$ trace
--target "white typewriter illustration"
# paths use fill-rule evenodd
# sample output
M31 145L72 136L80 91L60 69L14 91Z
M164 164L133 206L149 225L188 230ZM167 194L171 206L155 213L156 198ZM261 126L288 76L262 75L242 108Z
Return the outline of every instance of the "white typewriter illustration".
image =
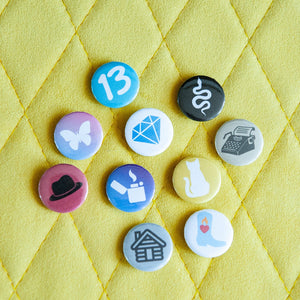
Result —
M255 142L254 144L255 137L254 133L255 129L254 127L241 126L237 126L233 131L234 132L229 132L224 135L223 139L226 139L227 135L228 137L221 150L221 152L236 155L240 155L248 152L255 149Z

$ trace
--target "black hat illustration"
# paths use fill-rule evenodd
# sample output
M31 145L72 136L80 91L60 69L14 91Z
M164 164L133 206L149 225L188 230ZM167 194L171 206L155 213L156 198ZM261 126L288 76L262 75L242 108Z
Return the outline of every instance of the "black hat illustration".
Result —
M64 198L78 190L82 185L82 183L80 182L75 183L71 177L67 175L63 175L60 179L52 184L53 195L48 199L51 201L55 201Z

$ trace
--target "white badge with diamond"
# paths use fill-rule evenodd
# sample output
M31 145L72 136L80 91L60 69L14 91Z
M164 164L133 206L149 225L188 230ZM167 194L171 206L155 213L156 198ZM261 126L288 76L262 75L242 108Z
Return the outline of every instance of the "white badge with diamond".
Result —
M148 156L154 156L159 154L166 150L169 146L173 138L173 127L171 122L167 115L161 111L157 109L151 108L145 108L136 112L131 116L127 122L125 129L125 137L128 144L132 150L141 155Z

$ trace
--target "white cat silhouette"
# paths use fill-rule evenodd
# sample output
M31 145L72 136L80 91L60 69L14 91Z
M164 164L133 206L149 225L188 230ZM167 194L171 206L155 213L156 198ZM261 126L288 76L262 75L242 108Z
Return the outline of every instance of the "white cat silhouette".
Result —
M209 193L210 184L206 181L204 176L201 171L200 167L200 163L198 159L196 159L196 160L192 162L186 161L187 168L189 169L190 173L190 180L188 177L184 177L185 183L186 181L185 188L185 192L188 197L193 198L203 196Z

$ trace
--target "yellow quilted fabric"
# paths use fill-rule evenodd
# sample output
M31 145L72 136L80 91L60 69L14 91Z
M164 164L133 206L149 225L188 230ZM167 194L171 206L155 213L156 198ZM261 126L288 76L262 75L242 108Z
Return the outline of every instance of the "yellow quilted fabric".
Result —
M122 0L118 1L92 0L0 0L0 188L0 299L224 299L300 299L299 199L300 165L300 107L300 0ZM45 170L56 163L72 163L86 173L89 184L89 195L83 206L73 213L60 215L45 208L39 199L37 191L38 181ZM147 273L136 270L127 263L122 254L122 240L132 226L145 221L155 222L166 228L171 235L175 248L170 262L159 271ZM152 205L140 212L130 214L119 211L110 204L105 195L105 182L110 172L119 165L133 162L142 165L153 174L156 184L156 195ZM103 144L96 156L83 161L72 161L62 156L54 146L53 135L55 125L62 116L73 111L85 111L94 115L103 125L105 136ZM213 259L201 258L188 249L183 236L184 223L192 213L203 208L213 208L223 213L233 222L234 240L231 248L223 256ZM153 107L163 110L174 124L174 140L167 151L157 157L142 157L132 152L124 140L124 126L130 114L143 107ZM216 162L222 173L222 185L219 194L210 202L197 205L182 201L173 191L171 178L173 169L182 157L201 156ZM234 118L245 118L256 124L263 133L265 144L263 152L257 161L248 166L235 167L221 161L214 148L214 136L221 123ZM125 108L112 110L102 106L93 97L90 90L91 77L97 66L113 60L122 61L132 66L138 73L141 84L140 91L134 102ZM225 107L220 116L208 123L197 123L185 117L180 111L176 102L177 90L185 79L198 74L211 76L222 84L226 97Z

